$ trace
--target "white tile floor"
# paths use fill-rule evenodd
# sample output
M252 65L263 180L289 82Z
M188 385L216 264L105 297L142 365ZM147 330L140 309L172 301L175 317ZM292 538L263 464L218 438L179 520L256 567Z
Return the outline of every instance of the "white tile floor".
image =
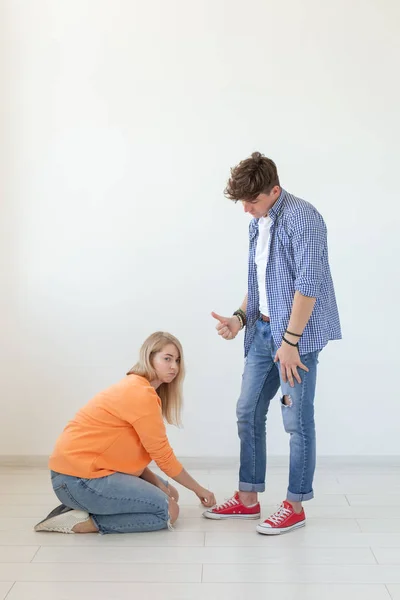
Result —
M39 469L0 467L0 600L125 600L140 597L149 600L168 599L209 600L242 600L247 593L282 600L334 600L361 597L365 600L400 600L400 460L372 459L352 462L321 460L317 470L315 484L316 498L306 505L308 519L306 528L281 536L270 538L256 534L254 521L209 521L201 518L202 510L193 494L181 488L181 516L173 532L100 536L34 533L31 527L58 503L52 493L47 471ZM220 502L236 489L236 468L195 468L192 474L216 493ZM272 465L268 471L268 491L262 495L263 516L267 516L283 498L287 479L286 469L281 465Z

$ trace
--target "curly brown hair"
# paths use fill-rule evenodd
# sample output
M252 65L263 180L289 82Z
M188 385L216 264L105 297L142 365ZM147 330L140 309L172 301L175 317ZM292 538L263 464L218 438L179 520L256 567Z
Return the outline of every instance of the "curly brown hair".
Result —
M231 176L224 192L226 197L235 201L241 200L252 201L256 199L259 194L264 193L268 194L274 186L280 185L276 166L274 162L259 152L254 152L250 157L240 162L238 165L231 169Z

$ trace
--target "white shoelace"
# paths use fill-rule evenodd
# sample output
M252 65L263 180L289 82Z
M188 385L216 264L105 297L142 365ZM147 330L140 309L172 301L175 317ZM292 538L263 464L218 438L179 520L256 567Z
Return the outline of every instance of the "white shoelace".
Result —
M275 525L280 525L291 513L292 512L283 505L281 505L278 510L266 520L270 521Z
M225 502L215 507L214 510L221 510L235 506L239 505L239 503L235 496Z

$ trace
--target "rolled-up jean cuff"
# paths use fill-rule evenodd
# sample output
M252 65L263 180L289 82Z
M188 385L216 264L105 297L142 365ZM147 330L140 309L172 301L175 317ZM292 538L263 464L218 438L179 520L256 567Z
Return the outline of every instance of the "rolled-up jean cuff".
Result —
M289 491L288 489L287 494L287 500L294 502L299 502L306 501L310 500L314 498L314 492L312 491L308 493L304 494L296 494Z
M265 491L265 483L254 484L243 482L239 482L239 491L248 492L253 492L260 493Z

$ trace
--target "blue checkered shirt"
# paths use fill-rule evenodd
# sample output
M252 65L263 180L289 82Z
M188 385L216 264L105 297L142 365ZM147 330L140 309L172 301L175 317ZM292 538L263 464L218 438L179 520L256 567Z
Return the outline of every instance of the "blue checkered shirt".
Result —
M281 345L284 332L289 322L294 297L296 290L306 297L316 297L316 304L299 342L299 353L303 354L320 350L331 340L341 339L341 330L339 317L328 259L327 230L323 218L311 204L282 190L278 199L269 212L272 221L269 240L270 248L266 272L266 290L269 308L272 336L277 347ZM258 237L258 219L252 219L249 229L248 297L247 306L247 323L245 335L245 357L247 355L254 336L256 322L260 315L257 270L255 256Z

